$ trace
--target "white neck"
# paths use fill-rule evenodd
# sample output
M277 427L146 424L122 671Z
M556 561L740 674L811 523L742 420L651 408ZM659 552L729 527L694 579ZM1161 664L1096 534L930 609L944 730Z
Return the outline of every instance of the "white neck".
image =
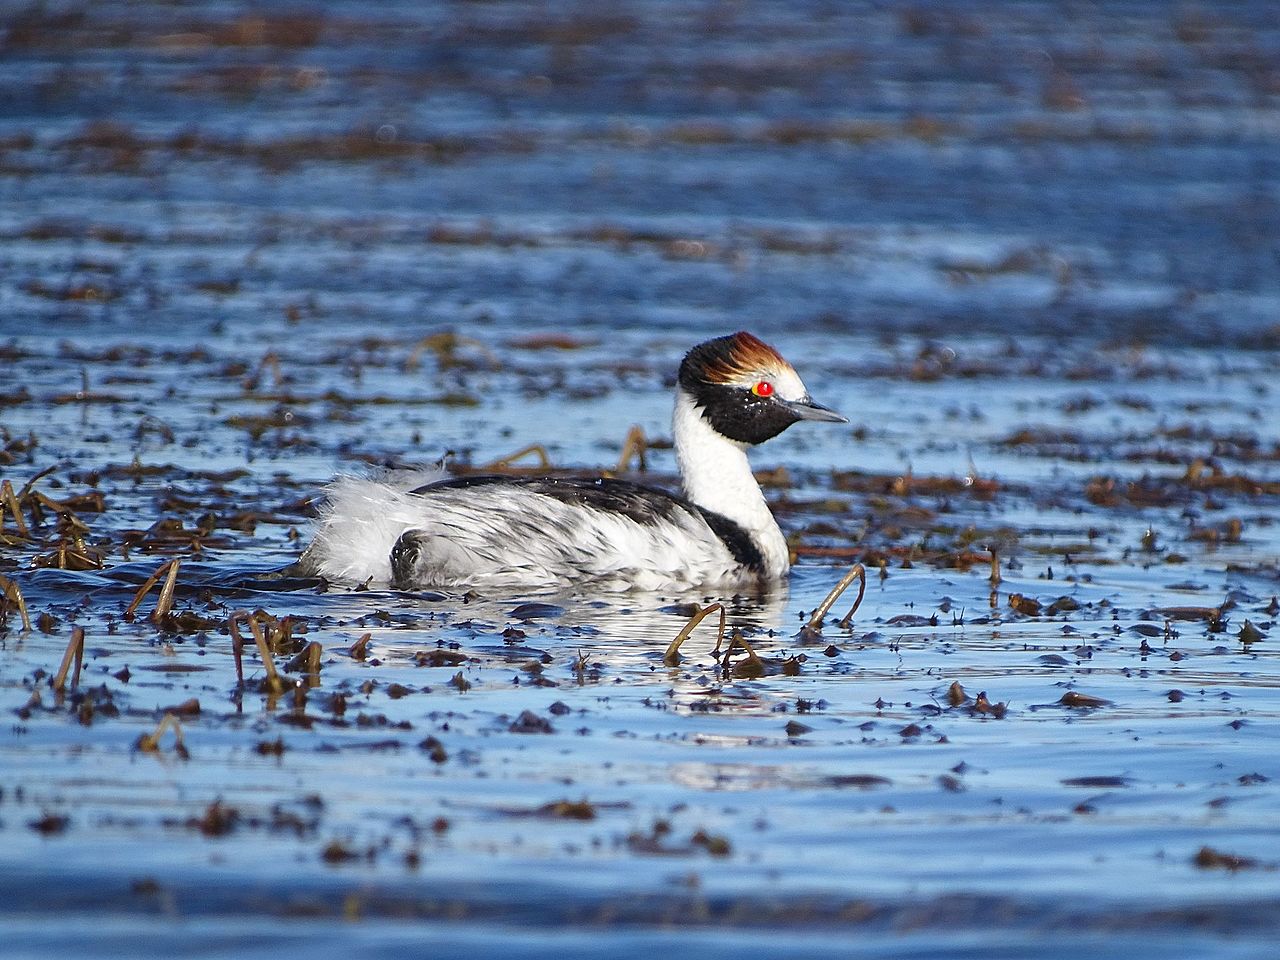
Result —
M673 419L673 439L685 495L694 504L724 516L740 525L751 537L763 556L766 576L783 576L789 570L789 549L753 475L746 453L747 445L727 438L717 432L704 420L689 394L681 388L677 393Z

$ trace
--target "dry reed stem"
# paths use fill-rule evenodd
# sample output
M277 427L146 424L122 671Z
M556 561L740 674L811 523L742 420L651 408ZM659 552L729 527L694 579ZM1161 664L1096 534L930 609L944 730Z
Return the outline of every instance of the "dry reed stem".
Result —
M44 477L52 473L56 470L56 465L52 465L40 471L29 479L18 493L17 498L19 502L23 501L31 491L37 482Z
M37 491L32 493L29 498L35 506L43 505L60 518L63 524L83 533L89 533L90 527L76 515L73 510L64 503L53 499L44 494Z
M997 586L1001 581L1000 565L998 552L993 548L991 551L991 564L990 581L993 588Z
M865 567L860 563L855 565L859 573L859 589L857 597L847 613L837 624L839 628L846 629L850 626L855 612L859 609L864 597L866 588L866 576Z
M14 519L15 526L19 534L24 538L29 536L29 532L22 515L20 503L9 480L4 480L0 487L0 529L3 529L4 506L7 505Z
M317 641L311 641L306 649L307 662L307 673L318 677L321 667L321 661L323 654L323 646Z
M59 670L51 682L51 688L60 693L64 689L68 672L74 660L74 673L71 685L73 689L78 686L84 650L85 630L81 627L77 626L73 628L70 640L66 648Z
M832 589L823 601L814 611L804 629L813 632L820 632L827 613L837 600L856 578L861 582L857 599L848 613L838 624L842 627L847 627L854 613L862 601L866 585L865 567L860 563L855 563L840 581Z
M646 456L648 444L644 431L639 425L634 425L628 430L615 472L622 473L629 471L632 459L638 460L639 472L647 471Z
M3 592L3 596L16 606L20 614L24 630L30 632L32 625L25 600L17 583L0 574L0 588Z
M130 604L126 609L123 616L127 620L131 620L148 593L173 566L178 562L178 558L173 558L160 566L139 588Z
M253 373L244 380L245 391L252 391L258 388L268 368L272 370L272 386L278 390L284 383L283 372L278 355L273 351L268 351L262 357Z
M664 653L663 658L664 662L673 665L679 662L679 649L692 632L709 614L719 611L720 617L716 645L717 649L723 639L726 621L726 611L723 604L717 602L700 609L691 617L673 640Z
M243 650L244 642L238 628L238 619L249 616L246 611L236 611L228 618L228 629L232 642L232 650L238 686L242 688L244 683L243 662Z
M506 457L500 458L482 466L480 470L503 470L509 468L514 462L527 456L536 454L538 458L540 467L544 469L550 469L552 465L548 452L542 444L535 443L523 447Z
M323 652L323 646L317 641L309 641L301 651L288 661L284 669L289 672L300 671L318 677L320 671Z
M733 650L735 646L741 647L745 652L749 661L763 666L763 661L746 640L741 631L736 628L732 631L729 644L725 651L726 659Z
M58 548L60 568L80 570L103 569L102 555L97 551L87 547L80 536L72 536L71 549L67 550L65 542L61 543ZM72 565L67 561L75 561L77 565Z
M149 753L158 752L160 748L159 742L164 733L169 729L173 729L175 740L175 750L183 757L188 755L184 740L181 723L173 713L166 712L159 722L155 730L149 734L142 734L136 744L137 749Z
M480 340L447 331L426 336L416 344L401 366L406 373L419 368L422 355L428 350L436 354L438 359L448 362L458 347L467 346L478 349L494 369L500 365L496 355Z
M269 692L280 693L284 691L285 685L278 673L269 647L261 627L253 615L248 615L247 620L260 654L267 676L265 685Z
M168 564L168 575L160 592L156 607L151 616L153 622L158 623L171 612L176 584L181 560L175 557Z

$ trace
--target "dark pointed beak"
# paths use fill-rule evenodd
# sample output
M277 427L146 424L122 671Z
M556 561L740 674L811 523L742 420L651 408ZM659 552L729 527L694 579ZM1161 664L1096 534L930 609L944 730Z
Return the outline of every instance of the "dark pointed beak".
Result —
M798 401L777 401L799 419L803 420L842 423L848 422L846 418L833 410L807 397Z

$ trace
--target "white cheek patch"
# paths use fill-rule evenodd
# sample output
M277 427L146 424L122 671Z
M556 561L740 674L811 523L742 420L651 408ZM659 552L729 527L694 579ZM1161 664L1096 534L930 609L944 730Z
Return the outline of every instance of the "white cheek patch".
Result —
M799 401L808 397L808 392L805 386L793 369L777 371L772 381L775 389L775 395L782 400L791 401Z

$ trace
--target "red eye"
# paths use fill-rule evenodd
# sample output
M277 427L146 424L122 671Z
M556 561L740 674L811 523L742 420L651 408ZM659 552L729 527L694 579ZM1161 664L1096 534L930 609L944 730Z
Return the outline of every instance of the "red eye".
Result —
M774 387L772 383L767 381L760 381L752 387L752 393L761 397L768 397L772 395L774 391Z

